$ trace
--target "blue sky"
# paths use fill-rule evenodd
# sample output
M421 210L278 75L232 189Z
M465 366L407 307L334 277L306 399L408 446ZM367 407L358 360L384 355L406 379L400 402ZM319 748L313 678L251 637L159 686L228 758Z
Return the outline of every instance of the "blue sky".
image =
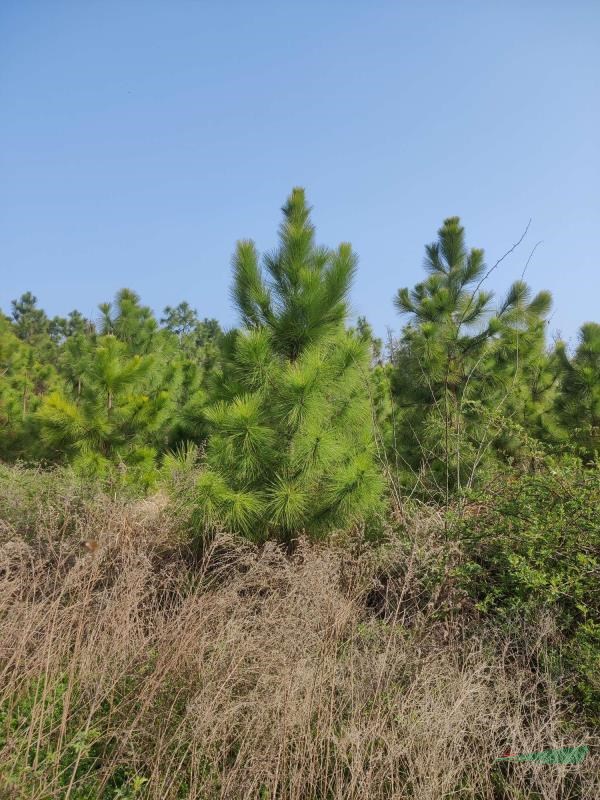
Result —
M532 247L541 240L525 276L535 289L549 288L556 299L550 330L573 340L582 321L600 318L600 278L597 242L600 219L600 3L595 0L464 2L239 2L108 0L79 2L3 0L0 7L0 308L8 312L11 299L31 288L50 315L76 308L96 318L96 305L127 285L158 311L185 298L204 316L215 316L227 326L237 322L229 297L231 255L237 238L253 238L261 250L274 246L282 202L293 185L306 186L321 244L351 240L361 262L352 297L354 315L365 314L380 335L401 325L391 301L397 289L421 279L423 250L447 215L461 215L470 245L483 246L491 264L532 224L525 242L493 275L489 286L500 291L520 275Z

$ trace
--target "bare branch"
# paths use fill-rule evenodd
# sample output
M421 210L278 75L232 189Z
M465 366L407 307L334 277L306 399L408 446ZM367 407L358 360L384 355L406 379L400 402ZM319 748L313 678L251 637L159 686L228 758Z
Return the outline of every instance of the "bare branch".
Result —
M468 303L458 323L458 330L459 330L467 314L476 295L483 284L496 269L523 241L527 234L532 221L532 219L530 218L525 229L518 241L513 244L495 263L486 273L479 282L472 293Z
M528 258L521 275L521 280L523 280L525 275L525 273L534 254L537 248L541 243L542 245L543 240L539 240L534 246Z

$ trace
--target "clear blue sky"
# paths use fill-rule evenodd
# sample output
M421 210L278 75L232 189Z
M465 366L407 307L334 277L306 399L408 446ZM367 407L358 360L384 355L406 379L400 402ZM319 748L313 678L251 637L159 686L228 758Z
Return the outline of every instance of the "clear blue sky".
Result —
M350 240L361 257L353 298L353 314L366 314L379 334L401 325L391 302L397 289L420 280L424 244L432 240L444 216L462 216L470 245L483 246L491 264L519 237L531 216L533 222L524 245L493 275L492 288L501 289L520 275L531 248L542 239L525 276L536 289L550 288L556 301L550 329L572 340L581 322L600 318L598 236L600 221L600 6L598 0L463 2L352 2L192 2L188 0L51 1L3 0L0 5L0 308L8 312L11 299L31 288L50 315L76 308L95 318L97 304L127 285L158 311L185 298L204 316L215 316L228 326L237 321L229 299L231 253L238 238L252 237L262 251L275 245L280 206L294 184L307 187L321 244Z

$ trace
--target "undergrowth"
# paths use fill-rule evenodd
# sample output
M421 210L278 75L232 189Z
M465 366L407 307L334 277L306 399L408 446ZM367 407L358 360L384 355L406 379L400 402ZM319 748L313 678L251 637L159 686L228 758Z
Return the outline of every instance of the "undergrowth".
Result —
M35 474L11 469L1 473L0 586L0 798L79 800L201 798L242 798L316 800L391 798L480 800L589 799L600 795L596 732L581 714L582 699L568 692L549 655L566 623L556 608L529 608L529 616L501 625L493 609L510 605L500 593L487 600L486 579L497 566L480 538L466 561L460 535L449 536L440 513L424 507L389 525L383 544L367 544L360 531L341 532L326 546L299 540L292 553L271 542L261 547L215 530L194 543L185 539L178 502L160 494L142 501L120 500L89 492L62 473ZM506 751L522 752L588 744L591 753L581 765L507 764L495 760ZM502 536L502 505L475 515L466 507L462 540L483 530L485 514L493 515L491 543ZM544 524L541 518L527 529L534 545Z

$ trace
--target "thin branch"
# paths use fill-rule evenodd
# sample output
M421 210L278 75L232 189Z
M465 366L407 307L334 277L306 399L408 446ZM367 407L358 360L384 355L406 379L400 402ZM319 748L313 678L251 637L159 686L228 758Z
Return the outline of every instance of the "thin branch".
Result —
M523 280L525 275L525 273L535 252L537 248L541 243L542 245L543 240L539 240L534 246L528 258L521 275L521 280Z
M532 219L530 218L524 231L519 240L512 245L495 263L485 274L481 279L473 291L466 307L458 323L458 329L459 331L466 315L469 310L474 299L482 285L497 268L523 241L527 234L532 221Z

